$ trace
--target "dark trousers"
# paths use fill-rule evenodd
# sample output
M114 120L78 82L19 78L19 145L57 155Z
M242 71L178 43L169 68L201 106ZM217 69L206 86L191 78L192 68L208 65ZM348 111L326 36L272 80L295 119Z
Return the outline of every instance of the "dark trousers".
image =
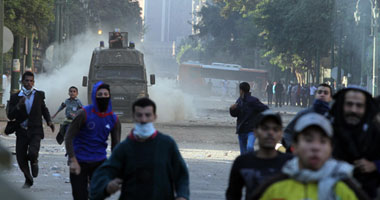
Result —
M268 96L268 105L271 105L272 104L272 100L273 94L269 94L269 92L267 96Z
M278 93L275 94L276 100L276 104L275 104L277 108L278 104L281 108L282 104L282 94L276 94Z
M40 143L42 138L40 134L36 134L30 133L31 132L21 128L18 129L16 133L16 156L18 164L20 169L24 174L27 183L31 185L33 184L33 178L31 175L30 169L28 161L32 163L37 162L38 160L38 156L40 148Z
M75 173L70 173L70 183L71 181L73 199L76 200L88 200L89 186L90 181L92 176L94 172L104 161L105 160L102 161L89 163L79 162L79 164L81 168L80 174L78 175L73 174Z

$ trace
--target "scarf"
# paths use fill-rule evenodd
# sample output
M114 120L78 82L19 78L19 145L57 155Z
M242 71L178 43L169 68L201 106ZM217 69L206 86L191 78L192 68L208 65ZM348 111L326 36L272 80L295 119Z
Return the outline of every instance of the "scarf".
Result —
M339 161L332 159L327 160L323 166L317 171L314 171L306 169L299 169L299 159L296 157L286 163L282 169L283 173L288 175L292 178L300 182L306 183L311 182L318 182L318 200L336 200L334 189L335 184L339 181L343 179L348 178L352 176L353 166L345 162Z
M314 101L313 107L316 113L317 112L318 114L325 115L325 113L329 112L330 108L329 103L318 99Z
M32 93L34 89L35 91L35 88L33 87L29 90L27 90L23 85L21 89L21 90L26 97L29 97Z

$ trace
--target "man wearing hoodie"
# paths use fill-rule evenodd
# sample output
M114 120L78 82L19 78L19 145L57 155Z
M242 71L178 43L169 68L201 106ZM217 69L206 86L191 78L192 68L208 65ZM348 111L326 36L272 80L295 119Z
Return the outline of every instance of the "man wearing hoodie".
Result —
M272 178L262 185L255 192L251 199L269 200L278 199L297 199L320 200L334 200L338 199L351 200L363 200L368 199L364 192L357 188L351 180L351 175L353 170L353 166L345 162L336 160L331 158L332 150L332 144L333 130L329 121L321 115L316 113L310 113L303 116L297 120L295 127L295 133L293 139L294 152L296 157L286 163L282 169L280 174Z
M73 121L65 137L66 150L69 157L70 173L70 180L72 188L72 193L74 200L88 200L88 185L94 171L99 166L106 160L107 139L110 133L111 135L111 149L113 150L120 141L121 125L118 118L112 111L111 97L109 85L102 82L98 82L93 86L92 93L92 104L86 106L81 110Z
M377 195L377 188L379 187L380 173L380 132L379 127L375 124L378 108L371 94L365 90L357 86L350 86L339 91L334 97L335 101L333 105L330 113L335 134L333 140L334 145L333 156L337 159L343 160L352 164L355 165L354 176L360 183L362 188L371 198L375 199Z
M120 199L139 200L189 200L189 174L186 164L181 155L175 141L171 137L156 130L153 123L157 119L156 110L156 106L154 102L147 98L142 98L133 103L132 107L133 117L135 124L128 137L116 147L110 158L99 167L94 173L91 184L91 192L90 199L95 200L102 200L121 189Z
M250 85L246 82L242 82L239 86L240 92L240 96L237 100L235 104L231 105L229 110L232 117L237 117L236 133L238 137L240 149L240 154L244 154L251 151L254 151L254 145L255 139L253 131L255 122L255 118L263 111L268 109L268 106L262 103L258 98L251 96L250 89Z
M329 103L332 101L332 90L330 86L327 84L323 83L318 86L316 91L315 94L315 99L312 107L307 109L305 109L297 113L297 114L289 123L285 129L284 132L283 144L289 152L292 143L292 139L295 131L294 132L294 127L298 119L304 115L313 112L326 116L327 116L329 111L330 107Z

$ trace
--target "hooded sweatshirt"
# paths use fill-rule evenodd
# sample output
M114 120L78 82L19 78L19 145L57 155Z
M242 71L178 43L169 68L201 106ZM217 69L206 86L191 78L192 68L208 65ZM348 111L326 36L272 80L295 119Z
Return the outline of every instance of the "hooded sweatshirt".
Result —
M380 179L380 144L380 136L378 128L374 125L373 120L378 111L378 109L372 97L368 92L357 87L341 89L334 97L335 102L330 112L332 123L334 130L333 145L334 143L333 154L334 158L345 161L352 164L355 160L364 159L374 162L377 166L377 170L371 173L363 173L356 169L354 171L354 177L361 183L363 190L365 190L369 196L373 198L376 196L376 192ZM354 126L345 123L343 111L344 98L346 93L353 90L362 92L366 97L366 111L359 124Z
M84 107L83 109L86 115L86 119L83 126L81 128L79 134L76 135L73 141L74 150L76 158L80 162L96 162L101 161L106 159L106 155L107 141L109 134L114 127L117 121L117 117L112 111L111 99L108 104L107 111L103 113L99 111L96 99L96 93L99 86L104 83L100 81L94 85L91 96L92 100L92 104Z

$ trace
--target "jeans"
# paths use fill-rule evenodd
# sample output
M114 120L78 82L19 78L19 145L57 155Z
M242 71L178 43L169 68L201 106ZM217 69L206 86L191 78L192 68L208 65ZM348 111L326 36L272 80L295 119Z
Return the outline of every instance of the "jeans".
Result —
M238 138L239 142L240 150L241 155L246 153L254 151L254 149L255 137L253 132L248 132L250 133L240 133L238 134Z

